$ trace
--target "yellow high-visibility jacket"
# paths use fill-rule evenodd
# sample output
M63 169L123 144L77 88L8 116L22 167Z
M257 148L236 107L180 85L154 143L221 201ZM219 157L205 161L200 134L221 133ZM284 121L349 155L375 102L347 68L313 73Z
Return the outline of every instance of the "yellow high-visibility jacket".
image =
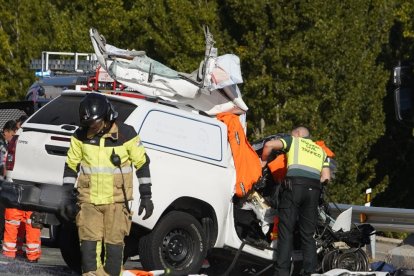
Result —
M63 184L75 184L77 180L78 202L83 203L90 203L98 205L132 200L133 174L133 166L137 169L136 173L140 184L139 190L142 197L151 197L151 182L149 168L149 159L141 142L136 132L132 127L122 123L113 123L111 129L105 135L96 135L90 139L87 136L87 130L81 128L76 131L71 138L70 147L68 151L65 166ZM113 152L119 156L121 161L121 168L117 168L111 161L111 156ZM125 199L122 189L123 184L126 192L126 197Z

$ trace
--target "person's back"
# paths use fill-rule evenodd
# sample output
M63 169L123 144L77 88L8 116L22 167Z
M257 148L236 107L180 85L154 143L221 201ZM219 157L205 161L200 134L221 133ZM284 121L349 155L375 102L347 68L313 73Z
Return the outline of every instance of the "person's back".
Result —
M311 140L307 138L298 137L292 136L288 136L285 138L280 139L286 143L287 168L287 172L286 177L303 177L312 179L316 179L319 183L324 162L327 156L323 149Z
M322 181L329 180L329 163L325 151L310 139L308 128L300 127L293 130L291 134L285 137L267 142L263 150L262 160L266 160L272 150L281 150L285 152L287 160L287 171L285 180L282 183L281 197L279 207L279 233L278 248L276 262L276 275L281 276L289 275L291 258L293 243L293 232L298 219L303 253L303 265L304 275L309 275L316 271L317 259L315 241L313 237L316 225L317 211Z

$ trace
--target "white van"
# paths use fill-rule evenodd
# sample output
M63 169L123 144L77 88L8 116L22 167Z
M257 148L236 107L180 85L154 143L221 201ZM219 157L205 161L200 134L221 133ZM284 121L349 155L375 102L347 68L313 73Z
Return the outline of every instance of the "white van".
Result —
M125 257L139 254L141 263L146 270L167 269L178 275L185 275L199 272L203 261L208 253L213 254L215 250L229 257L242 246L241 252L257 257L266 262L273 260L274 251L269 248L251 243L246 244L241 241L247 238L257 240L252 233L235 219L235 209L233 203L234 186L236 177L232 154L227 139L227 130L226 125L214 118L203 115L187 106L177 106L162 101L154 102L141 98L112 95L106 95L119 113L118 119L134 127L141 138L151 160L150 167L152 179L152 188L154 211L149 219L143 220L137 215L139 194L138 185L134 185L134 199L131 209L135 211L131 233L126 239ZM47 216L38 215L38 222L45 224L59 224L53 214L60 200L58 195L62 182L64 165L71 135L79 126L78 111L79 103L86 92L67 91L39 110L26 121L18 134L15 149L8 155L9 169L7 176L9 180L24 187L21 198L20 204L40 212L49 212ZM69 266L76 271L80 271L80 261L79 246L75 224L64 224L59 227L60 245L63 257Z

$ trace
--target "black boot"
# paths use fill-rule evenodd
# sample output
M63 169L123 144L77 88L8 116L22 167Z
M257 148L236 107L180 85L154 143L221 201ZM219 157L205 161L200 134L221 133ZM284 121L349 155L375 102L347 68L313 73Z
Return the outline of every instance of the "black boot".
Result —
M107 273L112 276L116 276L120 275L121 270L123 263L123 251L124 247L123 245L119 245L109 244L105 243L105 247L106 259L105 263L104 268Z

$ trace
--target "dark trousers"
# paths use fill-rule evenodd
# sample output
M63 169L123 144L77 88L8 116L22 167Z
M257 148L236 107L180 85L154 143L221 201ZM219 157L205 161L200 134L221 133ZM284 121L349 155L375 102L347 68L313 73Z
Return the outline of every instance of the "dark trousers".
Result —
M283 188L279 209L279 236L277 248L276 271L276 276L286 276L290 275L290 266L293 247L293 234L296 222L298 220L301 240L301 247L303 254L303 268L305 275L309 275L315 272L317 264L316 244L313 237L315 230L317 218L317 208L321 191L319 181L303 178L291 178L291 186Z

